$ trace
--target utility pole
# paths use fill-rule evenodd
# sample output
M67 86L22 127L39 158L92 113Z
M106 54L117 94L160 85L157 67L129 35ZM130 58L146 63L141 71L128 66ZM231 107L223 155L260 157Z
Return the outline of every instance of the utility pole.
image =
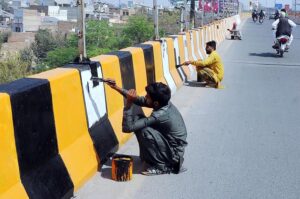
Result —
M187 31L188 27L187 12L187 0L184 0L184 30Z
M191 0L190 13L190 23L192 26L193 29L195 26L195 0Z
M201 14L201 27L203 27L204 23L204 0L200 0L198 1L200 2L201 1L201 5L202 9Z
M157 4L157 0L153 0L153 5L154 19L154 23L155 35L155 39L158 40L159 38L158 23L158 11Z
M79 12L78 19L78 25L79 29L78 36L78 44L79 54L80 62L81 62L87 57L86 52L86 51L85 32L85 17L84 4L84 0L78 0L78 8Z

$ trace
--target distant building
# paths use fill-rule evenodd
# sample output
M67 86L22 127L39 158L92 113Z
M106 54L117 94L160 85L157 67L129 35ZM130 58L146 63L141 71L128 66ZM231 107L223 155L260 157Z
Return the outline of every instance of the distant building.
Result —
M37 10L33 10L25 9L22 8L20 9L15 10L14 16L14 20L12 26L12 31L15 32L31 32L38 31L39 27L40 26L42 22L40 12L39 14Z
M128 8L133 8L134 6L134 5L133 1L128 1Z
M48 6L48 16L56 18L61 21L67 21L68 19L68 11L59 7L60 6Z

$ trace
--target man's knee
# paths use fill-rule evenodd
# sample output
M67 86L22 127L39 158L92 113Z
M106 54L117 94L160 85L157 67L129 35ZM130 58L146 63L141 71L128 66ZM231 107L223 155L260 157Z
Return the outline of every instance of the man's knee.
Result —
M154 130L154 129L150 127L146 127L142 129L136 132L135 131L136 137L137 135L140 139L147 140L153 140L153 138L152 134Z

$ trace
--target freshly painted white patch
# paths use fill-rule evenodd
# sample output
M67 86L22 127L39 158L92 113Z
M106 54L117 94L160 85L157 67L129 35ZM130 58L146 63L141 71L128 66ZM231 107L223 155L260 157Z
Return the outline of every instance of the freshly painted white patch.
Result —
M179 65L181 63L180 60L179 46L178 42L178 38L175 36L173 37L171 38L173 38L174 48L175 49L176 65ZM183 72L181 67L180 67L176 70L178 70L181 77L185 82L186 78L186 77Z
M90 79L91 77L91 71L89 70L84 70L86 71L81 71L81 81L82 81L84 97L88 120L88 124L89 128L93 125L98 121L100 120L100 118L104 116L106 112L106 101L105 96L104 87L103 83L100 82L98 86L93 87L93 83ZM100 66L97 70L98 74L98 77L103 77L102 72Z
M184 48L185 60L185 61L189 61L188 51L187 42L186 35L183 35Z
M169 64L168 52L168 48L166 40L162 39L161 49L163 62L163 70L164 76L167 82L167 83L171 90L172 95L173 94L175 93L177 88L175 83L170 73Z

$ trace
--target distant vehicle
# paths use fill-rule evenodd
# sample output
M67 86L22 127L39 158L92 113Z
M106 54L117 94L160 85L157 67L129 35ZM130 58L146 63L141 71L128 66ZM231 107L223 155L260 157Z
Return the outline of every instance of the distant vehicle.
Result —
M274 19L275 19L275 14L274 13L269 15L269 20Z

